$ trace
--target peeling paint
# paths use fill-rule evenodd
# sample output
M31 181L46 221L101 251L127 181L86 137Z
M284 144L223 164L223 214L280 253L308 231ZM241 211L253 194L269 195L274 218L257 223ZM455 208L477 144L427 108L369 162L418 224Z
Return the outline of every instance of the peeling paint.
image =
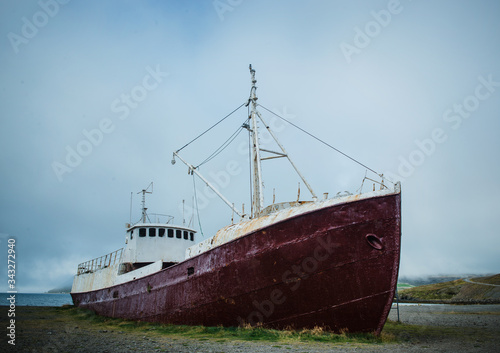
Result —
M268 226L294 217L325 208L345 203L345 204L369 198L387 195L400 192L398 183L394 191L386 189L360 194L337 197L321 201L309 202L298 204L297 202L281 203L276 207L277 211L273 211L272 205L267 207L264 211L270 213L255 219L247 220L243 220L238 223L226 226L218 231L216 235L186 249L186 259L200 254L215 247L248 234L264 228Z

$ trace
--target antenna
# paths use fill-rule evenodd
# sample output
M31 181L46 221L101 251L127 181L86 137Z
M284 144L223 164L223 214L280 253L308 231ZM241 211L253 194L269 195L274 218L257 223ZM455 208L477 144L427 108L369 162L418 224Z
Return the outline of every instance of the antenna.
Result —
M153 182L151 182L146 189L144 189L137 193L138 194L142 193L142 219L143 223L146 223L146 219L147 215L146 211L147 209L145 206L145 194L147 193L152 194L153 192ZM146 191L150 188L151 186L151 191Z
M186 222L185 219L185 202L184 198L182 202L183 206L183 225L184 227Z
M132 202L133 192L131 192L130 203L130 224L132 224Z

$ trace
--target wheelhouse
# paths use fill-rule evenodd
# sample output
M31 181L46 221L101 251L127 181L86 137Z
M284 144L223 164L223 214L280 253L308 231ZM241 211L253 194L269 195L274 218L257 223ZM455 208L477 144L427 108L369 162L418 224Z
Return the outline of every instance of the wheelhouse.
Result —
M162 268L166 268L184 260L186 249L192 246L196 241L196 231L190 228L162 223L139 223L127 228L126 235L126 246L123 252L122 261L122 265L120 271L121 274L130 272L158 261L162 261Z

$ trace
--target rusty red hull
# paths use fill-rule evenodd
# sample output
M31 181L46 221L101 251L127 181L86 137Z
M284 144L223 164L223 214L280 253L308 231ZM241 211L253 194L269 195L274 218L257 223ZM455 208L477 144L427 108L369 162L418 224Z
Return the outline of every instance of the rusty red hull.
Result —
M234 240L147 277L105 289L82 293L72 293L74 304L106 316L165 323L213 326L237 326L245 323L256 324L260 322L266 327L283 328L312 328L316 326L326 327L333 331L366 332L380 333L391 307L397 282L400 252L401 221L400 214L400 194L396 193L332 206L277 223Z

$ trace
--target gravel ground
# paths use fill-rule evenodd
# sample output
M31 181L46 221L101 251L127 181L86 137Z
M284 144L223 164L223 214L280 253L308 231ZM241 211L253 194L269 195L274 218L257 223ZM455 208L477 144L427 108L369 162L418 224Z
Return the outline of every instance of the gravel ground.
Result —
M268 353L289 352L293 353L338 352L459 352L497 352L500 345L500 305L400 305L400 322L418 326L407 326L396 334L400 343L378 344L287 343L273 342L269 343L175 338L159 334L153 331L128 333L110 330L105 330L86 321L59 314L51 308L37 307L16 307L16 344L15 348L7 343L8 338L4 335L0 343L0 352L93 352L113 353L132 352L167 352L192 353L196 352L231 353ZM7 307L2 307L0 311L2 328L7 324ZM392 321L397 321L397 311L394 306L389 316Z

